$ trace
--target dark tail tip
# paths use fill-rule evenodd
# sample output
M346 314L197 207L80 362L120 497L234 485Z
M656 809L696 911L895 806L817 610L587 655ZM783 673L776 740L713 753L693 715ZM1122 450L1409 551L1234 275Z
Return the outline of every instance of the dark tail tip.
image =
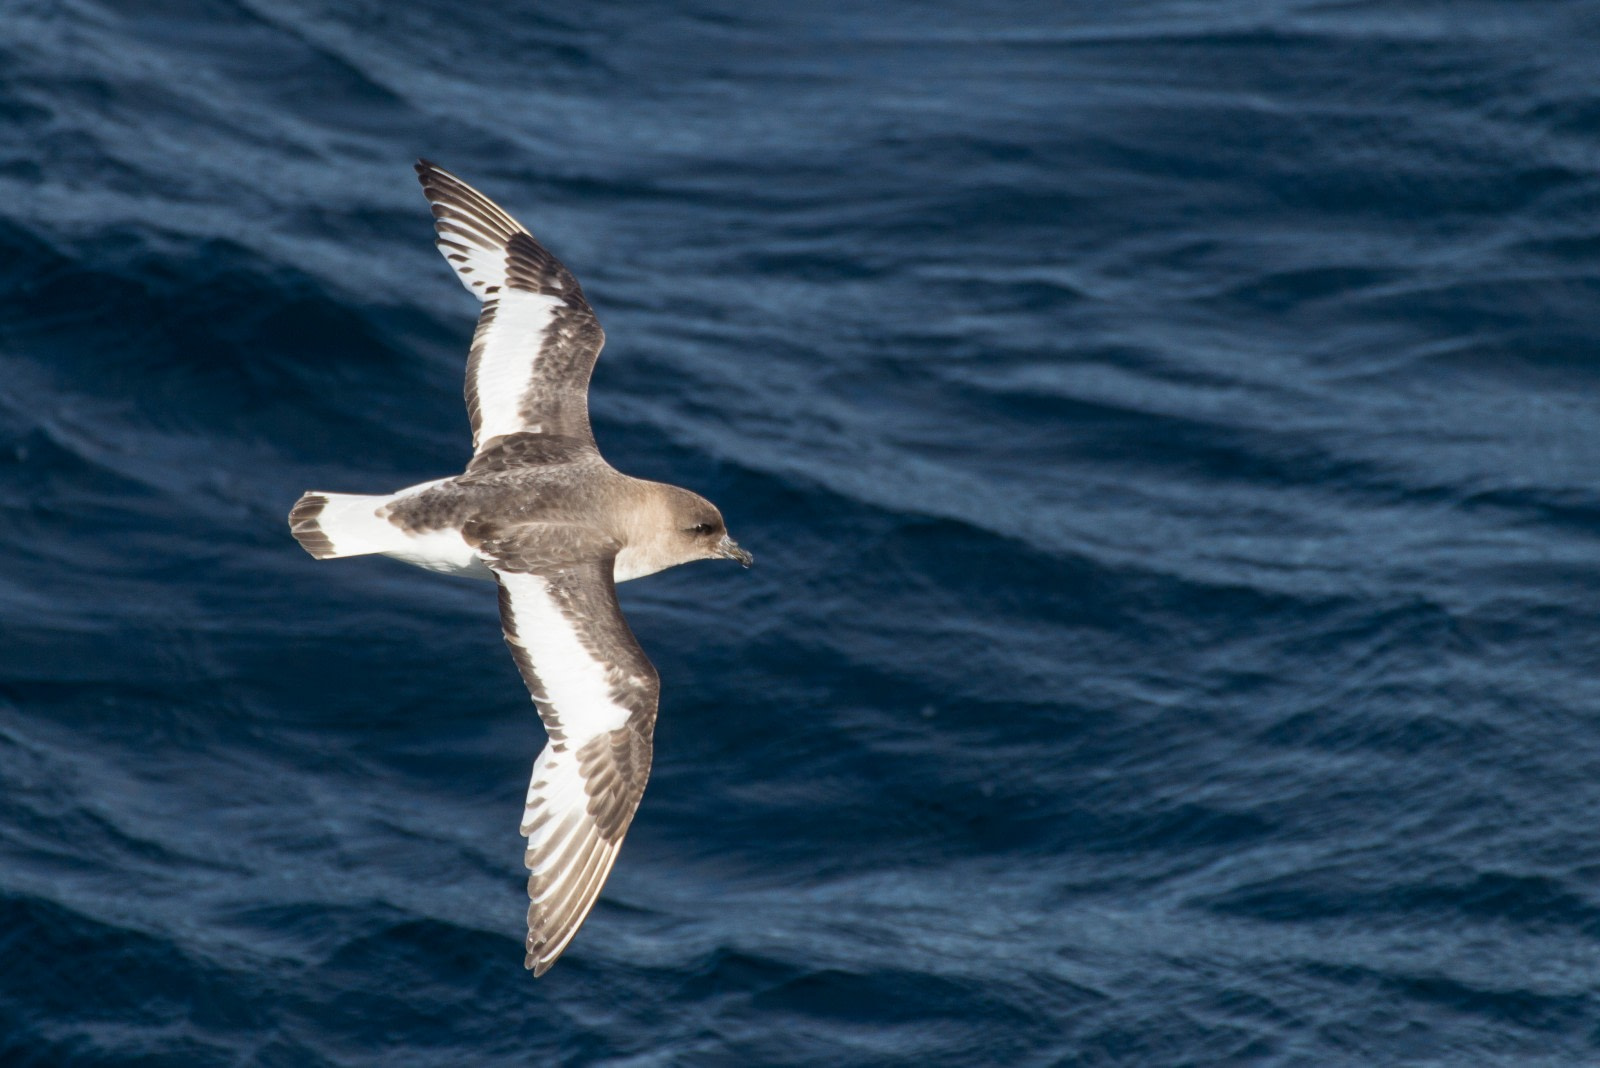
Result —
M304 549L316 559L326 559L335 555L333 543L321 529L319 518L328 501L326 496L314 493L306 493L298 500L289 515L288 519L292 534Z

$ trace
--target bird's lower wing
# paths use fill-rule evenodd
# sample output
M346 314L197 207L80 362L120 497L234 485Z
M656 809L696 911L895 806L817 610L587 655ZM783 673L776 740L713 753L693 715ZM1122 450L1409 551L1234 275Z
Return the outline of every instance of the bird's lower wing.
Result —
M521 830L528 840L526 864L530 871L526 967L541 975L561 955L592 908L638 806L648 778L659 689L658 675L637 643L616 601L611 557L597 561L532 572L495 569L500 585L500 608L506 641L541 715L550 740L534 765Z

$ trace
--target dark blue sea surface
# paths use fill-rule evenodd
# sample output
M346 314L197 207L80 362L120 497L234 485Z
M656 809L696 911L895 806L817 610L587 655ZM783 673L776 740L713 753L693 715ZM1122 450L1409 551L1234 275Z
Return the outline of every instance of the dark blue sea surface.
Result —
M0 17L0 1060L3 1066L1576 1065L1600 1063L1600 4L1573 2L730 2L473 5L431 0L11 0ZM620 470L690 486L718 503L757 566L693 565L624 586L622 602L664 681L653 781L601 902L561 963L539 981L524 971L521 800L543 733L500 637L493 590L374 558L316 563L290 539L283 516L302 489L381 492L460 471L470 448L460 382L476 309L438 255L410 162L430 156L503 202L579 275L610 336L591 394L599 445Z

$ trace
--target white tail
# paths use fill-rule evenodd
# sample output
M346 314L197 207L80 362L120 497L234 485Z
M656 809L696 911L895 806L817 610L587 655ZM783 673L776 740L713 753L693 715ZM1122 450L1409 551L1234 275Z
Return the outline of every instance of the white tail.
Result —
M317 559L325 559L394 551L405 543L405 534L377 512L393 498L389 495L362 495L308 492L299 499L288 517L293 535L307 552Z

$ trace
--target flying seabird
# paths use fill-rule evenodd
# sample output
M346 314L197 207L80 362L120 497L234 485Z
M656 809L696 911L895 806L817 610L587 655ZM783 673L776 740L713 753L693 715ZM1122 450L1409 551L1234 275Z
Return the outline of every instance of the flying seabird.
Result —
M728 536L720 510L690 490L626 476L610 466L598 452L588 418L587 386L605 336L575 277L513 218L482 193L423 159L415 167L435 220L438 248L482 306L467 362L465 392L475 451L464 473L379 496L307 492L288 517L293 537L317 560L377 553L438 572L496 581L504 638L548 733L548 743L535 761L521 825L530 873L525 966L541 976L561 956L596 901L640 801L650 769L660 680L620 611L614 584L695 560L721 557L749 566L753 559Z

